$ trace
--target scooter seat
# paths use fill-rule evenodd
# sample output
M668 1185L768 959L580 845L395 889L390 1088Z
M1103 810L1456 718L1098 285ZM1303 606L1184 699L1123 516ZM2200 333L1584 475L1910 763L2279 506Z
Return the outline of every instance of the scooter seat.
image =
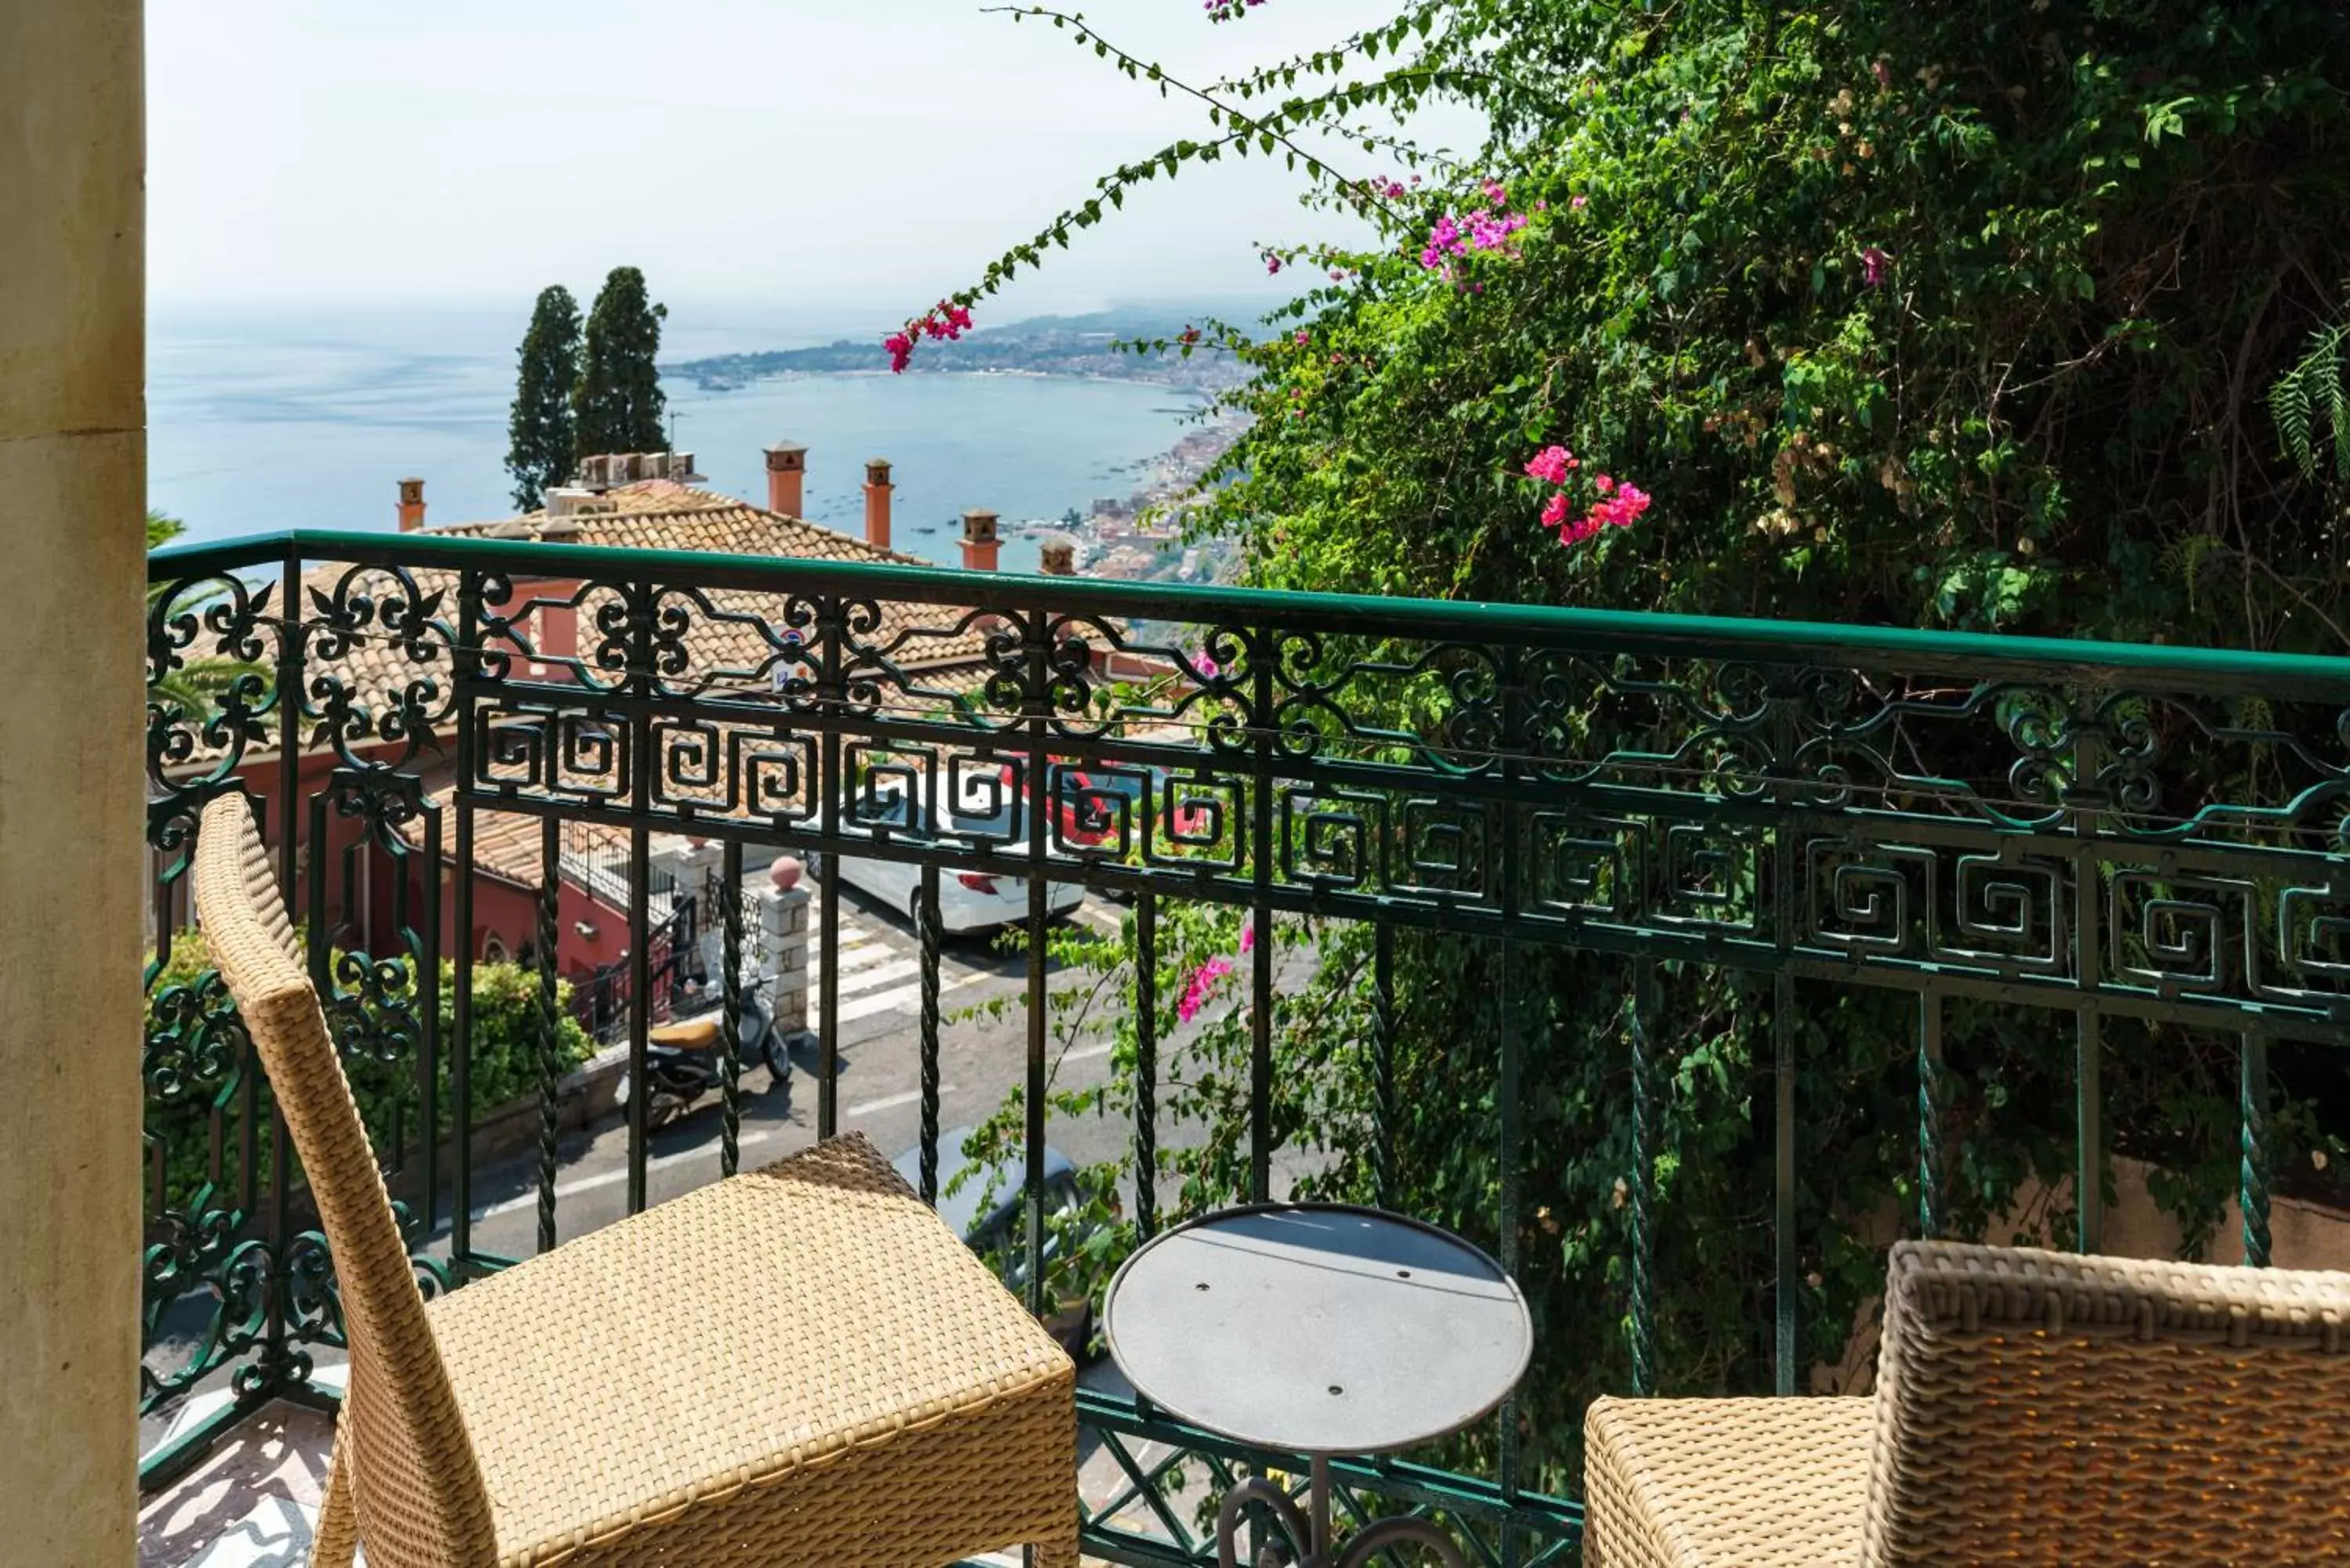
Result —
M685 1050L705 1050L716 1047L721 1038L721 1024L716 1017L651 1028L647 1036L651 1043Z

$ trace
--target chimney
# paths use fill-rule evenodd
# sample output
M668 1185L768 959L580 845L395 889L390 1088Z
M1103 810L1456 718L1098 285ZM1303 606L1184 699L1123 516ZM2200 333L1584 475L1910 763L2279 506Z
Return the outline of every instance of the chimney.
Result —
M768 510L796 518L803 514L803 489L806 450L804 444L779 442L764 449L768 484Z
M998 569L999 541L997 533L998 513L974 508L964 513L962 552L964 568L972 571L993 572Z
M424 525L425 505L423 495L423 480L420 478L405 478L399 481L398 528L404 533L420 531Z
M528 630L538 659L526 661L527 673L534 679L555 680L575 680L575 671L568 662L578 656L577 607L574 601L580 593L580 584L574 580L526 584L528 598L538 601L530 614Z
M1051 535L1043 542L1040 548L1040 566L1043 574L1059 576L1072 576L1076 575L1075 558L1076 542L1065 535Z
M885 460L877 458L869 461L866 467L865 501L865 539L868 545L884 549L890 547L891 536L892 486L890 464Z

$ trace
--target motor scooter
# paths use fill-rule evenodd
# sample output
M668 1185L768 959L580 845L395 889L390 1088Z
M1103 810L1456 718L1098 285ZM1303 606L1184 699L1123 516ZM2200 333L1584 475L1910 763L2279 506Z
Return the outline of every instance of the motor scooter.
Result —
M649 1030L646 1060L649 1099L645 1115L648 1128L660 1128L690 1111L702 1097L718 1088L723 1081L723 1009ZM739 1059L744 1066L762 1061L770 1072L772 1083L783 1091L785 1110L789 1109L792 1073L788 1041L775 1027L772 1007L762 993L764 976L743 988ZM616 1093L616 1103L625 1106L634 1088L629 1075L623 1073ZM701 992L697 982L687 981L687 995Z

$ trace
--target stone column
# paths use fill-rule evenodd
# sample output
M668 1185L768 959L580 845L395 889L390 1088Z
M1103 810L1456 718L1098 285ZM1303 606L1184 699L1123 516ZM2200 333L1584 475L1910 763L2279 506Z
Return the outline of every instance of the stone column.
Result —
M0 1402L0 1558L61 1568L113 1568L134 1561L139 1330L144 534L142 36L140 0L22 0L0 7L0 539L8 563L0 634L0 1330L7 1388Z
M766 990L778 1034L787 1036L808 1029L808 922L809 889L804 882L787 890L763 889L760 899Z

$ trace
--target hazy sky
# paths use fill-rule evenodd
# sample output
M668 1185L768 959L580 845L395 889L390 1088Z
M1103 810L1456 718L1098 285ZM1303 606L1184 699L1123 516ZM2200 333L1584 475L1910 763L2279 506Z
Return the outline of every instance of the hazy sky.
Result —
M642 265L660 298L816 303L897 318L976 276L993 255L1078 197L1106 168L1205 126L1195 112L1117 74L1044 24L984 14L969 0L414 0L374 6L299 0L151 0L149 17L151 292L159 306L279 300L504 301L560 280L584 294L611 265ZM1232 296L1267 286L1250 243L1333 234L1334 219L1297 208L1295 178L1252 158L1156 185L995 309L996 318L1132 299ZM1115 41L1195 78L1336 39L1393 9L1392 0L1276 0L1236 25L1208 26L1196 0L1096 0L1086 11Z

